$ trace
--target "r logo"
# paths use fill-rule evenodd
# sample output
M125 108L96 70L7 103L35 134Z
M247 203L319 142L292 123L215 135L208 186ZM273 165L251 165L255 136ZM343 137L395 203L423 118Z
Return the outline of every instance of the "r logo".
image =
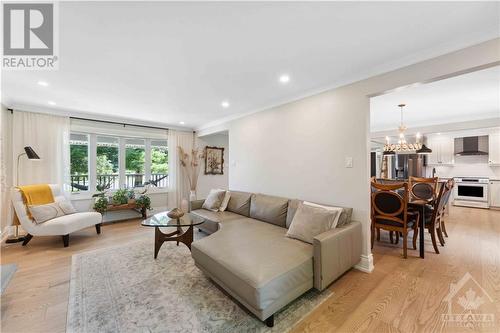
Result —
M47 3L5 3L3 8L4 14L3 20L4 24L3 28L4 34L4 56L31 55L54 55L54 19L53 4Z

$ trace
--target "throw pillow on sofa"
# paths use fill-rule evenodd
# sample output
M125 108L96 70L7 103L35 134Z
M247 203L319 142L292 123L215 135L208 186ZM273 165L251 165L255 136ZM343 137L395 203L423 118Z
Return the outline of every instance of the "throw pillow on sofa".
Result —
M232 192L221 189L218 189L218 190L223 191L225 191L225 195L223 200L219 209L221 212L226 210L230 199L231 193Z
M35 222L35 223L39 224L48 221L52 219L66 215L73 214L77 212L69 200L64 200L57 202L41 205L32 205L28 206L29 211Z
M331 229L341 212L341 208L334 210L326 209L321 207L317 207L300 203L296 213L286 234L287 237L297 239L312 244L314 237Z
M337 227L342 212L342 208L339 207L329 206L322 205L306 201L304 201L303 204L306 205L317 207L332 211L339 211L331 227L332 229Z
M63 212L67 215L77 213L77 211L69 200L61 200L63 201L59 201L58 203Z
M39 224L48 221L57 217L66 215L57 202L52 203L41 205L32 205L28 206L31 215L35 222L35 223Z
M202 208L213 211L215 211L215 212L219 210L224 199L226 191L222 190L216 190L212 189L208 195L202 206Z

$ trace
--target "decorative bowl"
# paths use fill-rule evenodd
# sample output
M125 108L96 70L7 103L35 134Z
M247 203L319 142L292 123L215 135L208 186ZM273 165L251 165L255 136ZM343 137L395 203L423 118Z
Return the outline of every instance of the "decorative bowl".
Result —
M177 208L175 208L173 209L167 213L167 216L174 219L178 219L184 215L184 213L181 209Z

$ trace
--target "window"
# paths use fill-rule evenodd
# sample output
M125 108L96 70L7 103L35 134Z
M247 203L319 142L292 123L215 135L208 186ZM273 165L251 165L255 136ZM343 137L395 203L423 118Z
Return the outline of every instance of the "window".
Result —
M89 151L89 138L87 134L82 134L72 133L70 136L70 158L71 188L72 192L84 191L88 190L89 182L89 165L88 161Z
M96 184L111 189L118 189L120 184L119 173L119 139L114 137L97 136L96 159Z
M151 140L151 174L150 181L154 186L161 187L168 187L168 149L166 140Z
M96 186L104 186L111 190L122 188L133 188L150 186L152 191L156 188L168 188L168 149L167 140L142 138L132 138L73 132L71 136L70 148L71 152L71 183L73 192L92 191L96 190Z
M125 142L126 151L125 156L126 184L126 188L140 187L144 186L145 166L145 141L141 139L126 139Z

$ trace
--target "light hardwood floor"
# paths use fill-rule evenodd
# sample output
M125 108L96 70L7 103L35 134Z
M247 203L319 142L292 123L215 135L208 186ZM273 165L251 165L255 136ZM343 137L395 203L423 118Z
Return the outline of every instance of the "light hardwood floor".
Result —
M387 233L382 232L382 239L374 247L375 271L369 275L352 269L329 287L335 293L293 329L293 332L433 332L442 330L441 314L446 313L446 304L443 300L449 291L450 283L459 281L467 271L480 283L492 299L497 322L496 327L482 331L500 332L500 211L485 210L453 207L447 219L449 237L445 247L440 247L441 255L434 254L428 234L426 238L426 259L418 258L418 251L409 250L408 260L402 259L401 245L389 244ZM138 221L129 221L104 226L101 235L96 235L94 227L71 235L69 248L63 248L61 237L35 237L27 247L22 247L18 244L1 246L1 264L17 263L18 270L1 299L1 332L65 332L69 287L71 256L76 253L123 244L143 237L153 239L153 230L140 226ZM447 329L449 333L459 329Z

